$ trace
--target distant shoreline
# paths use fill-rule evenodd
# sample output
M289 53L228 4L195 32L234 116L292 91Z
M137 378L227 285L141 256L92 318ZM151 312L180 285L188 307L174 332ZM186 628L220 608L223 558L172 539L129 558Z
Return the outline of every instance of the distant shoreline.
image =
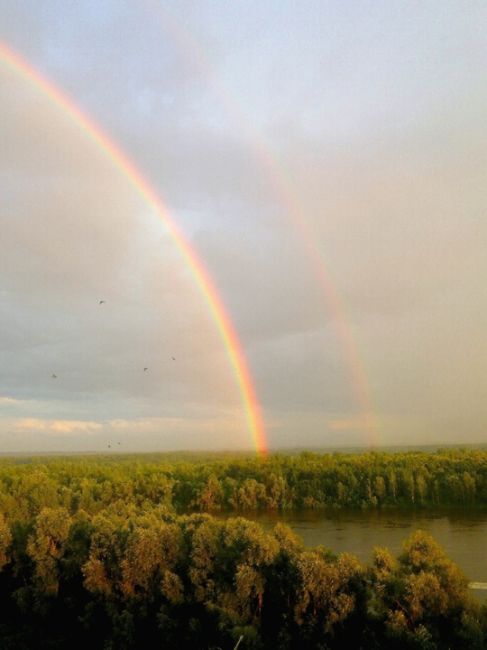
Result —
M256 453L255 449L199 449L195 450L187 449L160 450L156 449L146 450L123 449L117 448L112 451L102 448L103 449L77 450L34 450L0 451L0 457L62 457L91 456L95 455L111 457L116 456L189 456L193 457L204 456L232 456L255 457ZM268 452L270 456L283 455L297 455L308 453L321 455L332 454L397 453L417 452L434 453L438 451L459 450L487 450L487 442L476 442L464 443L416 445L388 445L369 447L371 446L293 447L271 448Z

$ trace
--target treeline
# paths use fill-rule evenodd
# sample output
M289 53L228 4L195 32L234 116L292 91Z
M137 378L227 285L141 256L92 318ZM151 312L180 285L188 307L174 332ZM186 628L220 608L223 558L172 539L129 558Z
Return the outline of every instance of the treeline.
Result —
M0 647L4 650L53 650L70 649L111 650L160 649L231 650L241 638L240 650L284 650L383 649L394 650L448 648L476 650L487 648L487 614L468 594L466 579L431 537L419 531L408 539L398 560L385 549L375 549L370 566L362 566L354 556L343 554L336 556L322 547L306 550L288 527L279 524L267 534L255 523L242 518L219 519L207 514L178 515L163 506L137 506L133 503L119 501L93 515L80 508L73 514L65 507L43 507L31 521L0 516Z
M0 510L10 518L27 521L43 507L64 507L71 515L81 510L93 515L117 500L134 503L138 506L163 504L180 512L229 510L243 512L255 509L332 508L351 507L355 508L452 506L481 507L487 505L487 451L455 451L401 453L327 454L274 455L267 458L223 456L205 459L201 462L170 461L166 456L89 457L65 459L3 460L0 464Z

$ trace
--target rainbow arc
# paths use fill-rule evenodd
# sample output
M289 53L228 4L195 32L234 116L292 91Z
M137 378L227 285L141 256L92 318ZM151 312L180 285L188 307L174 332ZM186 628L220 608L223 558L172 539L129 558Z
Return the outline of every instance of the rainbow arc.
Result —
M344 304L334 282L323 254L316 242L314 235L290 181L286 176L277 158L244 116L238 104L217 77L207 59L203 50L189 31L155 0L146 0L145 4L190 65L199 71L210 83L225 110L237 122L240 133L244 134L250 150L257 163L263 171L273 195L282 207L288 221L298 235L310 267L314 279L321 288L324 304L333 319L337 336L348 372L356 404L360 412L358 417L354 418L357 429L361 429L366 435L370 446L377 445L378 429L365 368L357 346Z
M48 98L57 109L65 112L111 163L125 178L162 221L185 263L190 270L197 286L205 301L225 348L239 388L249 431L257 453L265 455L268 448L264 423L261 409L247 362L237 333L215 285L201 259L179 228L162 199L140 171L116 142L90 117L83 111L56 85L48 79L24 58L5 44L0 41L0 60L18 75Z

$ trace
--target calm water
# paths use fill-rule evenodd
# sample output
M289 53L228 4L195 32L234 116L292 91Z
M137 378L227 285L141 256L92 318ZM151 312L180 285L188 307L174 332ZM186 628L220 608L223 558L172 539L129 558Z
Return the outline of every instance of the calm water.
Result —
M335 552L351 552L364 562L370 562L373 546L387 546L395 556L401 551L403 541L415 530L420 529L430 532L446 551L449 557L456 562L471 581L487 582L487 512L463 512L459 510L418 512L388 511L379 512L343 511L328 513L310 511L279 513L245 513L246 517L257 521L267 528L272 526L279 521L286 523L302 538L307 546L323 545ZM474 591L483 601L487 596L487 591Z

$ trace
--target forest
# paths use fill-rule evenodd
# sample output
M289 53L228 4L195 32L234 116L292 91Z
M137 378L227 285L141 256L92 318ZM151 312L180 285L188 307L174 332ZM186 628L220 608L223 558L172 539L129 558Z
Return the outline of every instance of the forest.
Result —
M307 452L295 455L277 454L264 457L224 454L190 454L108 455L71 457L5 458L0 461L0 511L10 517L28 517L37 513L40 506L60 506L72 513L82 510L93 514L117 500L129 501L139 506L148 503L167 506L180 512L197 511L208 512L221 510L242 512L259 509L272 510L315 508L439 507L444 506L481 507L487 505L487 450L442 450L433 453L423 452L394 453L372 452L357 454L336 453L318 454Z
M350 554L336 554L326 547L305 548L301 540L281 522L268 531L242 516L219 518L211 511L263 509L347 507L367 508L449 506L482 507L487 503L487 452L454 450L438 452L274 455L264 458L233 456L172 457L167 455L4 458L0 463L0 647L8 650L86 648L97 650L129 650L137 648L192 648L206 650L246 649L343 648L381 649L487 648L487 611L470 597L466 578L430 536L420 530L405 540L402 553L396 558L385 548L375 548L367 565Z

